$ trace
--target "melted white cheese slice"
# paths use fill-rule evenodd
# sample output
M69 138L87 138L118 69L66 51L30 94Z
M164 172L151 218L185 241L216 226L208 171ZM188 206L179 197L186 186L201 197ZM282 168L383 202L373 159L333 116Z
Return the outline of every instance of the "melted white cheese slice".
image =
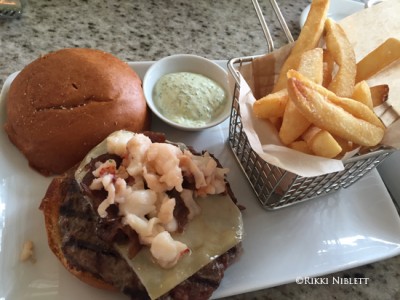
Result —
M172 235L175 240L178 240L188 245L192 252L185 255L172 269L164 269L154 262L148 248L144 247L133 259L129 259L126 247L116 245L117 249L136 273L145 287L151 299L155 299L161 296L195 273L204 266L239 243L242 239L243 229L243 225L240 211L228 195L215 195L202 198L195 199L201 208L202 212L186 225L184 233Z

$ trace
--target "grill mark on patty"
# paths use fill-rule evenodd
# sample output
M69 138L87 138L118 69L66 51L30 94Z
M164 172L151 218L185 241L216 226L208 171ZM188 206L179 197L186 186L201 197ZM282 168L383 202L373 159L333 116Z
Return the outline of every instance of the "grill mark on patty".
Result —
M195 275L190 278L189 281L193 282L200 285L204 286L208 288L217 289L220 283L220 280L217 280L215 275L214 274L214 278L207 277L203 277L195 274Z
M114 250L114 248L107 246L109 245L101 244L97 244L90 242L86 240L78 239L72 236L64 243L64 247L75 247L78 249L82 249L98 253L100 253L103 255L116 257L120 255Z
M94 220L93 219L90 214L89 216L86 211L81 211L71 206L67 205L64 206L60 207L60 216L67 218L69 218L86 219L90 218L90 220Z
M59 220L62 239L62 250L69 263L79 270L90 273L95 277L99 278L112 285L118 288L123 292L130 291L135 294L147 294L143 286L134 272L116 250L112 248L112 244L105 242L96 235L99 218L96 213L88 198L83 195L78 184L75 180L73 176L69 176L63 181L64 200L60 208L60 215Z

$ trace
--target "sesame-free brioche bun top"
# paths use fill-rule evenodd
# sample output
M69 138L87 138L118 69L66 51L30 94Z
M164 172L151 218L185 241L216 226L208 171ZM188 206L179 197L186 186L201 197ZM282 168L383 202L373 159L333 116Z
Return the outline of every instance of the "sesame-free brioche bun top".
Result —
M31 167L45 175L59 174L67 170L82 159L86 153L111 133L117 130L124 129L135 132L148 131L150 116L144 97L140 78L128 65L111 54L91 49L76 48L59 50L40 57L25 67L16 77L10 87L6 101L7 117L5 128L10 140L18 147L28 160Z

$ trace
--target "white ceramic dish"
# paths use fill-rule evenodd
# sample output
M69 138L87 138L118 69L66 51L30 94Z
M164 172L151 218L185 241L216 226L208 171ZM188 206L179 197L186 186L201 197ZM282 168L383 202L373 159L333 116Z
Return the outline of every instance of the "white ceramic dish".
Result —
M246 208L243 214L244 224L246 233L243 242L244 252L239 261L228 269L220 287L214 294L215 298L223 297L275 286L295 281L297 276L318 276L389 258L400 254L400 219L379 175L374 171L349 188L331 195L273 212L267 212L261 208L226 142L229 124L228 120L217 126L198 132L188 132L169 127L156 118L153 130L164 131L170 140L181 141L194 146L198 150L207 149L219 159L223 165L230 168L228 179L237 198ZM0 135L0 298L6 300L63 300L76 299L121 300L128 299L126 296L98 290L83 283L68 273L60 264L48 248L42 215L38 207L50 181L30 169L25 159L8 140L2 129ZM34 240L36 263L19 263L19 250L26 239ZM5 121L4 98L13 76L5 82L0 100L0 124ZM141 78L150 66L151 62L131 63ZM224 60L220 65L227 65Z
M196 131L201 130L215 126L227 119L230 113L231 107L231 101L230 90L227 78L227 74L226 70L214 62L199 56L187 54L176 54L164 58L154 63L145 74L143 81L143 88L145 97L149 107L156 116L166 123L176 128L191 131ZM176 72L189 72L203 75L216 82L226 91L226 98L225 105L221 113L210 122L201 126L192 126L180 124L171 120L164 116L153 100L153 89L157 82L163 75Z
M336 21L340 21L342 19L363 9L364 7L364 3L359 2L350 0L331 0L329 9L328 13L328 17L329 17ZM300 17L300 25L302 28L304 24L308 15L310 9L310 5L308 5L303 11Z

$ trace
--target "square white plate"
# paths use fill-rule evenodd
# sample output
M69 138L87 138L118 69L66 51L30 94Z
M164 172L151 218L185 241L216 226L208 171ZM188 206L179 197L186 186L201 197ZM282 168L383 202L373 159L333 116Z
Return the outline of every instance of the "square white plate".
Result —
M231 168L228 178L237 199L247 208L243 213L246 234L243 242L244 252L239 261L228 269L220 287L214 294L215 298L238 294L292 282L299 276L318 276L392 257L400 253L400 220L392 201L378 173L374 171L349 188L324 197L273 212L264 211L257 201L251 188L236 161L227 143L228 121L216 127L199 132L190 132L180 131L162 123L154 117L152 130L165 132L170 140L184 142L198 150L207 149L217 157L225 167ZM127 299L127 296L97 290L81 282L68 273L59 263L48 248L43 219L38 207L51 179L43 177L29 168L26 160L18 150L9 141L4 130L0 130L0 299L9 300L39 299L44 300L91 299L106 300ZM36 263L19 263L19 253L25 240L34 240ZM0 123L5 124L5 96L15 73L9 77L5 83L0 97ZM130 64L142 78L152 62L139 62ZM226 61L220 61L221 65L226 66Z

